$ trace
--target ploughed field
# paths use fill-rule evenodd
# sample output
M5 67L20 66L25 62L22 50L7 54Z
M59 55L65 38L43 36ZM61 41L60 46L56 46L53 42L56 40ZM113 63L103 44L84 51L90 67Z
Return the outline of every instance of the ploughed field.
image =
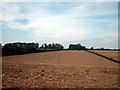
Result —
M2 87L5 88L12 88L16 87L21 88L103 88L107 87L112 88L117 88L118 86L118 64L114 62L108 60L93 54L85 51L55 51L53 52L49 52L37 53L20 55L8 56L3 57L2 60Z
M91 50L91 51L105 56L113 59L118 61L118 51L114 51L106 50ZM120 58L120 57L119 56L119 58Z

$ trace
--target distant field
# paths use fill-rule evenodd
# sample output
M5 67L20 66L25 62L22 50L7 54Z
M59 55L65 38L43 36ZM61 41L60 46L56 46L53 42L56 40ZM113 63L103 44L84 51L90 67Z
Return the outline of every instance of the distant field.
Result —
M112 58L115 60L118 60L118 51L114 51L106 50L92 50L90 51L95 52L99 54L103 55L107 57ZM119 56L119 58L120 58L120 57Z
M19 63L32 64L38 64L43 63L54 64L61 65L59 64L71 65L86 66L101 67L116 67L117 64L107 60L103 58L87 52L83 51L57 51L53 52L49 52L39 53L27 54L23 55L7 56L3 57L3 62L10 62L11 64L11 60L13 64L15 62Z
M21 87L36 88L34 87L41 88L63 88L61 87L68 88L103 88L105 87L114 88L112 87L117 88L118 82L118 64L114 62L110 61L107 60L103 58L88 52L84 51L74 51L70 50L72 51L57 51L51 52L37 53L21 55L7 56L3 57L2 62L3 73L2 74L3 80L2 78L3 86L4 88L11 87Z

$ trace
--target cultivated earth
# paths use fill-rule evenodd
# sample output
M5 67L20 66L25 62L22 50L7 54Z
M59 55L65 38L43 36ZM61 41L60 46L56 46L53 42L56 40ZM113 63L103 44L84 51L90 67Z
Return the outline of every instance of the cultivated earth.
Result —
M106 56L115 60L118 60L118 56L120 58L118 54L118 51L114 51L106 50L90 50L93 52Z
M4 56L2 59L2 87L5 88L13 88L17 87L18 88L118 88L118 64L114 62L108 60L101 57L85 51L74 51L70 50L72 51L59 51L49 52L37 53L20 55L8 56Z

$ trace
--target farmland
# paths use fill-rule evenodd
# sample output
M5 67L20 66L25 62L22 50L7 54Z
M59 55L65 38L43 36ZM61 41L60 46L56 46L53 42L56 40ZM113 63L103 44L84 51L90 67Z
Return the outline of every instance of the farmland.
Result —
M114 51L106 50L90 50L93 52L103 55L107 57L112 58L115 60L118 60L118 51Z
M118 86L118 64L114 62L110 61L107 60L103 58L88 52L84 51L68 50L70 51L58 51L50 52L36 53L20 55L6 56L3 57L2 65L3 71L2 76L3 88L17 87L20 88L45 88L103 88L107 87L112 88L117 88Z

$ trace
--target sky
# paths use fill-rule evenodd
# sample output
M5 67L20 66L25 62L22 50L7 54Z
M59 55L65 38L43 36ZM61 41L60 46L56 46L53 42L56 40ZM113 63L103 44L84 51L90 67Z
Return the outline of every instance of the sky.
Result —
M2 25L2 43L3 45L7 43L14 42L38 42L40 45L44 43L58 43L62 44L66 48L71 44L75 44L79 43L82 45L86 45L84 46L89 47L102 48L100 47L109 48L118 48L118 3L116 2L4 2L0 7L1 9L2 7L2 13L0 17L0 25Z

